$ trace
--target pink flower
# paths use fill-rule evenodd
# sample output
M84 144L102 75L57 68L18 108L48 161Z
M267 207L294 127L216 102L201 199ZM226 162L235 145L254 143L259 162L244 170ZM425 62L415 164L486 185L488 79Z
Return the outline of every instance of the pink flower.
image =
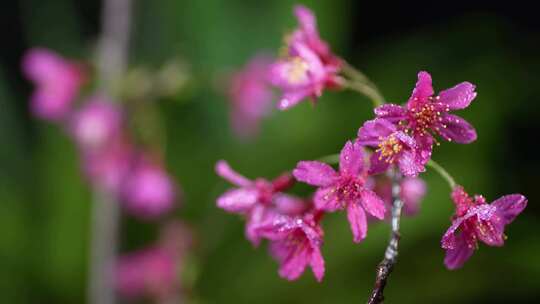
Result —
M116 272L116 282L119 293L126 298L135 298L145 296L155 299L165 299L175 292L178 287L178 270L176 261L171 253L158 247L153 247L128 254L121 257L118 262Z
M337 172L328 164L316 161L300 161L292 173L296 179L311 185L319 187L314 197L314 202L317 208L326 211L332 212L338 210L347 209L347 215L354 238L352 239L357 243L363 240L367 234L367 225L366 212L379 219L383 219L385 211L384 202L372 191L366 187L367 172L364 162L364 154L363 149L358 142L353 143L348 141L342 150L340 155L339 172Z
M132 146L124 141L120 140L116 140L101 149L83 151L84 167L86 173L94 185L101 187L115 194L119 194L121 185L131 169L135 153Z
M231 105L230 118L233 129L238 136L243 137L250 137L257 133L260 120L268 114L272 100L272 93L268 80L268 76L270 65L270 59L263 56L257 56L248 63L246 67L233 75L230 88L230 97Z
M309 264L318 282L322 281L325 269L324 262L320 248L321 247L324 233L319 223L323 213L308 213L303 216L278 216L272 221L258 227L257 231L263 236L271 240L270 247L270 252L273 257L277 259L280 264L279 275L288 280L297 280Z
M217 174L239 188L229 190L220 196L217 200L217 206L229 212L245 215L247 219L246 230L246 237L255 246L259 245L261 237L257 232L257 227L269 220L280 214L300 214L305 210L306 204L300 199L280 192L290 187L295 182L289 174L285 174L275 179L271 182L265 179L259 178L254 181L250 180L234 171L225 161L219 161L216 165L216 170Z
M27 52L23 59L22 65L22 69L26 77L36 84L36 89L31 98L31 107L34 114L41 118L55 121L62 120L71 109L71 105L78 93L81 86L84 81L84 76L80 66L61 57L49 50L41 48L35 48Z
M402 131L398 130L397 126L385 119L379 118L365 122L358 132L358 142L363 145L377 148L370 158L371 167L370 168L370 174L377 174L385 171L393 164L397 164L402 174L409 177L415 177L421 172L425 172L425 165L429 159L425 157L417 148L417 142L410 136Z
M326 43L319 38L314 15L310 10L302 6L296 6L295 12L300 24L300 28L293 32L287 42L287 56L279 60L272 65L269 76L271 83L283 91L283 95L278 104L278 109L285 110L297 104L305 98L310 98L314 101L323 94L322 93L325 88L339 87L340 80L337 74L341 66L341 61L331 53Z
M466 121L461 117L448 113L449 111L463 109L469 106L469 105L476 96L475 86L468 82L463 82L449 89L440 92L438 96L434 96L431 77L429 73L423 71L418 73L418 81L406 106L402 106L394 104L386 104L374 109L377 117L386 119L395 123L399 123L401 129L405 130L415 138L424 157L429 158L431 154L433 141L434 141L432 134L438 134L445 139L449 141L454 141L458 143L469 143L476 140L477 135L475 129Z
M417 214L419 210L421 202L426 192L426 184L421 178L413 178L407 177L402 180L400 184L400 197L404 204L403 209L404 214L408 216L413 216ZM392 186L390 181L386 178L378 178L374 186L374 190L383 200L388 209L385 216L386 220L390 218L390 211L392 204Z
M442 248L446 249L446 254L444 262L447 268L452 269L460 268L470 257L477 247L478 239L489 246L502 246L506 237L504 233L505 226L513 221L517 215L521 213L527 204L527 200L523 195L517 194L506 195L496 200L490 204L487 204L483 196L477 195L472 198L465 192L461 186L457 186L452 193L452 199L456 205L456 210L451 227L446 232L441 241Z
M161 166L145 159L142 159L135 163L122 185L122 196L126 209L135 215L144 218L152 218L163 214L172 208L175 198L176 190L173 180Z
M109 101L100 97L94 96L85 102L85 104L75 113L71 119L70 130L80 147L84 150L93 150L102 148L106 145L110 145L115 138L120 135L122 116L119 108Z

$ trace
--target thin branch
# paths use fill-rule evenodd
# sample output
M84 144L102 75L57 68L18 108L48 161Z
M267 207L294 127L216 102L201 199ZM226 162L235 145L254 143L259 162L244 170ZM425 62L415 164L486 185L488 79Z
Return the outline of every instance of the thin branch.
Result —
M398 249L400 238L400 221L403 202L400 197L400 182L402 177L400 173L395 170L391 172L392 184L392 193L393 201L391 223L391 237L386 249L384 258L378 266L376 270L376 278L373 290L367 303L370 304L383 303L384 299L384 289L390 274L392 272L393 268L397 261L398 253Z
M97 304L111 304L116 303L114 274L118 241L119 217L119 206L114 195L104 189L96 187L94 191L91 235L90 262L88 289L88 303ZM116 87L118 81L124 73L128 57L128 45L130 32L131 6L131 0L104 0L102 14L102 34L99 40L98 49L97 67L98 89L99 93L110 97L113 101L117 92Z

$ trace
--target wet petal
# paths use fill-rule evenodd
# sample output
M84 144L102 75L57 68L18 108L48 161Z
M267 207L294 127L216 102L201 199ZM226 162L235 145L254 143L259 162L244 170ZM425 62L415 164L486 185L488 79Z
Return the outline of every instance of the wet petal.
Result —
M305 89L300 89L292 91L289 91L285 92L279 101L277 106L279 110L286 110L296 105L300 102L306 98L311 97L311 91L308 91L310 90L303 88Z
M477 136L476 132L473 126L469 124L466 120L458 116L450 114L446 114L441 117L441 127L437 130L441 136L447 140L456 141L454 142L465 144L470 143L476 140Z
M363 126L359 129L358 134L358 142L363 145L377 147L380 142L381 138L385 138L391 134L396 130L396 126L389 121L381 118L376 119L365 122Z
M222 160L221 160L216 163L215 169L217 174L231 183L238 186L242 187L246 187L251 185L252 183L250 180L233 170L226 161Z
M371 155L370 160L370 165L368 173L372 175L378 174L384 172L388 169L390 165L387 161L383 159L380 153L381 152L375 152Z
M305 269L307 265L310 261L308 251L306 247L296 247L304 244L298 244L293 248L289 251L289 255L285 258L279 269L279 275L284 278L288 280L294 280L298 279Z
M370 214L379 219L383 219L386 211L385 205L383 200L374 192L366 189L361 192L360 204L361 203L363 208Z
M416 177L420 173L425 171L425 167L419 162L415 155L413 151L403 151L400 156L398 162L399 167L402 174L408 177Z
M314 202L317 209L322 210L329 212L332 212L343 208L343 203L338 200L338 196L336 194L336 188L332 186L330 187L319 188L315 193L314 198Z
M360 242L366 237L368 228L367 223L366 215L364 211L361 206L357 203L349 203L347 209L347 217L350 224L351 229L353 236L353 240L356 244Z
M222 195L217 199L217 203L218 207L230 212L239 213L243 213L249 211L258 200L258 191L254 189L239 188L239 189L229 190Z
M432 85L432 80L430 74L424 71L418 72L418 79L415 87L409 100L408 107L410 108L414 106L418 103L426 102L428 97L432 96L434 93Z
M378 118L382 118L394 123L398 122L407 118L407 110L401 106L400 105L392 104L384 104L374 109L375 114Z
M432 154L433 144L433 138L431 134L425 133L427 134L420 135L415 137L416 145L417 145L416 152L417 161L422 164L426 164L430 159Z
M364 151L362 146L357 142L353 143L349 140L345 145L340 154L340 172L345 174L352 175L357 175L358 173L363 171L364 163Z
M479 220L475 223L474 227L477 238L482 241L486 244L490 246L494 246L499 247L504 245L504 241L503 230L504 226L501 222L502 220L497 213L489 220Z
M504 224L508 224L512 222L518 214L519 214L523 211L527 204L527 198L520 194L512 194L510 195L506 195L498 199L491 203L491 207L492 206L496 207L497 211L503 219Z
M444 261L445 266L449 269L453 270L462 267L465 262L471 257L474 251L474 247L466 241L465 236L461 234L455 237L455 246L451 249L447 249Z
M325 265L323 257L319 248L315 247L312 252L311 254L310 265L312 269L314 275L318 282L321 282L324 276L325 270Z
M335 180L337 174L331 166L325 163L320 162L316 161L300 161L297 165L293 172L294 177L298 180L314 186L322 186L322 187L331 185Z
M475 87L474 85L468 82L463 82L449 89L440 92L438 101L444 104L448 105L451 110L463 109L467 107L476 96Z

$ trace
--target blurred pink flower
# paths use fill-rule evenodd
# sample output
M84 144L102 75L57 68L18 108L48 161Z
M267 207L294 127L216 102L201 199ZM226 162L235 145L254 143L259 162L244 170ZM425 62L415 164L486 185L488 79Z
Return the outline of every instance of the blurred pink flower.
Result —
M418 150L416 141L411 136L400 130L391 122L380 118L365 122L358 132L358 140L360 144L376 148L370 159L370 174L377 174L385 171L393 164L397 164L402 174L409 177L415 177L420 173L425 171L425 165L430 158L424 159Z
M400 184L400 197L404 204L403 207L403 213L408 216L413 216L417 214L419 210L421 202L426 192L426 184L421 178L413 178L407 177L402 180ZM378 178L374 183L374 190L385 203L387 211L385 214L385 219L389 219L391 214L392 200L392 186L390 181L386 178Z
M287 40L286 48L287 52L286 56L273 64L270 70L269 78L272 84L282 90L283 94L278 103L278 109L285 110L297 104L306 98L311 98L314 103L320 96L325 88L333 88L338 87L341 81L337 74L341 67L341 61L331 53L326 43L320 39L317 29L315 17L311 11L303 6L297 6L294 10L300 25L299 29L295 30Z
M504 233L505 226L510 223L523 211L527 204L527 200L523 195L517 194L506 195L496 200L490 204L487 204L483 196L477 195L472 198L465 192L461 186L457 186L452 193L452 199L456 205L456 210L451 227L445 233L441 241L442 248L446 249L446 254L444 262L447 268L452 269L460 268L470 257L478 246L478 239L489 246L502 246L506 237Z
M178 276L179 270L175 259L171 253L158 247L153 247L121 256L117 264L116 277L117 288L120 294L127 298L135 298L144 296L156 299L165 299L175 292L179 287L179 280Z
M368 226L367 221L366 212L379 219L383 219L385 211L384 203L376 193L366 187L367 173L364 162L364 150L358 142L353 143L348 141L340 153L339 172L337 172L328 164L316 161L303 161L299 162L293 172L294 177L298 180L314 186L319 187L316 192L314 198L314 203L318 209L330 212L346 209L348 218L353 235L353 240L357 243L362 241L367 235Z
M133 214L142 218L151 218L159 216L171 209L175 200L176 190L173 180L161 166L140 157L134 164L132 168L122 184L122 200L127 210Z
M33 113L37 116L44 119L56 121L63 120L71 109L71 104L75 99L84 80L84 76L80 66L61 57L52 51L42 48L35 48L28 51L23 58L22 69L26 77L36 84L36 88L31 98L31 108Z
M239 188L229 190L220 196L217 200L217 206L226 211L239 214L246 216L247 221L246 228L246 238L255 246L259 245L261 238L257 232L257 227L263 223L270 221L276 216L280 214L302 213L306 208L304 201L295 197L280 192L290 187L294 183L294 179L288 174L284 174L275 179L271 182L265 179L261 178L252 181L234 171L225 161L219 161L216 165L216 170L217 174Z
M101 149L87 151L83 151L84 169L90 180L96 186L101 187L117 195L119 193L124 180L131 170L135 153L131 145L122 140L116 140Z
M99 149L111 144L116 137L120 135L121 129L122 117L120 109L115 105L103 97L95 96L85 101L85 104L73 114L70 123L70 130L82 150L92 150Z
M271 240L270 247L270 251L272 256L277 259L280 264L279 275L288 280L297 280L309 264L318 282L322 281L325 269L324 262L320 248L322 246L324 233L319 223L322 216L322 211L316 214L308 213L303 216L278 216L262 225L257 228L257 232L264 237Z
M235 73L232 77L229 94L231 104L230 115L230 119L233 129L238 137L249 137L255 135L258 131L260 120L268 114L272 100L272 93L268 78L271 59L262 55L254 57L242 70Z

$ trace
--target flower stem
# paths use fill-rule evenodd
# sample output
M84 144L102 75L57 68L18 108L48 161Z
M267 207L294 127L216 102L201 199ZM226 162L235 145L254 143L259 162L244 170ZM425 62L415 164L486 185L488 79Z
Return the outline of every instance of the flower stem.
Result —
M432 168L442 177L447 181L451 189L454 189L456 185L456 183L452 176L440 165L434 161L433 160L429 160L427 164L428 166Z
M368 97L372 100L374 107L380 106L386 102L384 98L375 84L364 74L345 61L342 61L342 71L344 75L348 77L344 85L347 88L353 90L362 94Z
M384 300L384 289L390 274L392 272L393 268L397 261L398 253L398 249L400 238L400 219L403 206L403 202L400 197L400 184L402 177L400 173L393 169L390 173L392 180L392 195L393 199L391 223L391 236L385 252L384 258L377 267L375 285L367 303L370 304L382 303Z
M107 190L95 186L94 193L93 212L91 232L90 264L88 284L88 304L112 304L116 302L114 275L117 249L118 245L118 235L120 214L119 205L116 197ZM98 93L114 98L118 91L118 83L125 71L128 57L128 45L130 29L131 9L131 0L104 0L102 14L102 32L98 45L97 67Z
M324 162L330 164L330 165L334 164L338 164L340 160L340 155L338 154L333 154L325 156L324 156L318 159L318 161Z

